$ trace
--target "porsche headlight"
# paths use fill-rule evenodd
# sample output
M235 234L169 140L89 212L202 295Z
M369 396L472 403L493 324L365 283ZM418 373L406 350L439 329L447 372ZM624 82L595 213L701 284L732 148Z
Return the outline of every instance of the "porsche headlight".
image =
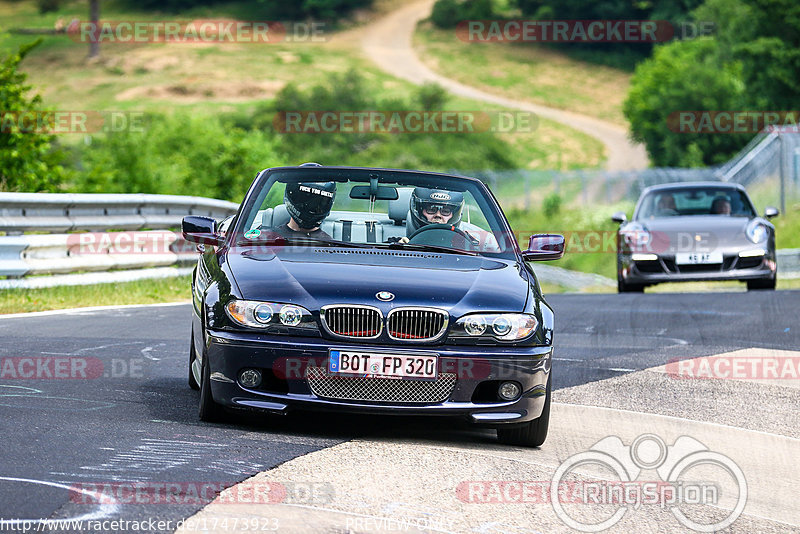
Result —
M234 300L228 302L225 308L228 316L236 325L260 329L278 329L285 328L316 329L316 324L310 312L301 306L290 304L241 300Z
M517 341L529 337L537 328L538 322L535 316L528 314L519 314L503 313L501 314L471 314L463 316L455 322L450 334L452 337L494 339L505 341Z
M764 241L767 239L768 231L767 227L759 221L753 219L747 226L745 232L748 239L754 243L759 243Z
M636 227L625 231L622 234L626 244L630 249L636 251L649 250L652 239L652 235L648 231L641 227Z

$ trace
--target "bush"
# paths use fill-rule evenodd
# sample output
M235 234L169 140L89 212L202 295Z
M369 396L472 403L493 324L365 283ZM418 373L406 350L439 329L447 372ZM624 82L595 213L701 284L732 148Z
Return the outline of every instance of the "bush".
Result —
M446 90L436 83L427 82L418 88L417 95L417 99L420 103L421 109L426 111L441 110L443 109L448 99L448 94Z
M543 204L543 211L546 218L551 219L558 215L560 213L562 204L562 199L559 194L554 192L549 195L544 199Z
M450 29L456 27L459 19L459 13L460 13L458 0L437 0L432 8L431 19L434 25L443 29Z
M456 27L459 22L465 20L482 20L491 19L493 15L491 0L437 0L433 7L431 15L431 20L438 28L448 29Z
M202 196L240 201L256 173L264 168L287 163L276 151L274 139L261 132L225 127L217 117L192 116L180 113L173 116L151 115L145 133L124 131L94 138L92 144L81 152L81 164L84 170L74 185L75 190L83 192L128 193L152 193Z
M32 97L27 96L30 86L25 85L26 75L18 71L19 65L27 53L42 41L38 40L31 44L22 46L16 54L12 54L0 61L0 191L57 191L59 187L68 177L68 172L62 165L64 153L56 147L53 135L23 129L27 126L20 120L20 114L30 112L37 114L43 110L41 97L37 94Z
M365 131L356 133L340 132L290 133L280 135L280 147L294 162L315 161L329 165L348 165L447 170L459 169L466 170L519 168L520 164L510 156L507 144L491 133L381 133ZM293 85L285 86L275 98L275 111L351 111L374 110L397 111L418 109L419 104L401 100L381 100L377 95L381 94L380 88L370 85L359 72L353 70L343 74L333 74L325 82L308 90L302 90ZM431 86L421 88L416 98L424 106L441 107L447 94ZM257 120L264 121L263 115Z
M60 7L60 0L37 0L37 5L39 13L43 14L49 12L53 12L57 11Z

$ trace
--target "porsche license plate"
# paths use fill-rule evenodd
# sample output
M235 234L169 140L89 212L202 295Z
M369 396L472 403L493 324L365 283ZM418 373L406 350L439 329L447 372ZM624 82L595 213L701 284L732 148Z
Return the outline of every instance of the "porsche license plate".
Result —
M680 265L703 264L721 264L723 261L723 256L721 252L716 252L712 253L680 253L676 254L676 264Z
M390 377L437 378L438 356L434 355L415 355L361 352L351 351L329 350L329 373L364 374L372 376Z

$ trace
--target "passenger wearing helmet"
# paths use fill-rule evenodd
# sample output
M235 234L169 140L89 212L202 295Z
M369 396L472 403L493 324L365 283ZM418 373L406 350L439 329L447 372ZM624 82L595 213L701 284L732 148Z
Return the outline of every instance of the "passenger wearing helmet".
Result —
M274 229L274 231L286 237L295 237L299 235L321 239L333 239L330 235L320 229L321 223L329 214L333 205L336 191L335 181L325 183L291 183L287 184L284 195L284 204L290 216L289 222Z
M457 227L460 223L464 202L463 193L430 188L416 187L412 193L410 200L410 214L407 234L410 235L426 225L433 224L447 224Z

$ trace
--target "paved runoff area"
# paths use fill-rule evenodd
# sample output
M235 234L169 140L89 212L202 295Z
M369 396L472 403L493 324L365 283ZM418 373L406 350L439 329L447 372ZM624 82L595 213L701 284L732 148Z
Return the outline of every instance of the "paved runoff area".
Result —
M798 379L754 376L765 365L756 358L778 358L779 370L800 361L800 353L753 348L672 363L555 391L549 438L539 450L503 446L480 434L462 443L438 439L358 439L307 454L251 478L227 490L177 531L245 532L254 525L279 524L281 532L454 532L519 533L591 531L607 521L609 532L662 532L689 531L735 519L726 532L800 532L800 510L795 504L800 485L800 419ZM673 493L647 499L647 483L656 494L662 487L686 491L675 514ZM318 490L300 500L280 489L298 485ZM617 476L614 465L639 466L638 476ZM604 498L629 479L630 497ZM559 509L553 506L550 493L554 480L559 483ZM712 491L717 497L699 501L689 490ZM562 478L553 479L574 458L578 459ZM673 464L673 472L660 471L658 463ZM685 460L693 454L706 463ZM716 370L720 378L708 376Z

